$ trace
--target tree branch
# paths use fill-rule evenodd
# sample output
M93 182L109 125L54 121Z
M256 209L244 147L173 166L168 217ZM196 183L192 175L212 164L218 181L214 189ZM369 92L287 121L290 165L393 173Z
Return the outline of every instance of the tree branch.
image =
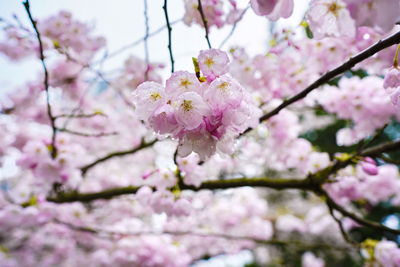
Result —
M260 123L278 114L281 110L294 103L302 99L308 95L312 91L323 85L331 80L337 76L352 68L357 64L371 57L378 52L387 48L395 44L400 43L400 31L386 38L379 41L373 45L351 58L340 66L326 73L307 87L302 91L296 95L286 100L276 108L269 112L264 115L259 119ZM242 134L249 132L252 128L247 128Z
M171 64L171 71L173 74L174 70L174 59L172 49L172 29L167 9L167 4L168 0L164 0L164 3L163 8L165 16L168 33L168 48Z
M85 133L71 130L64 128L57 128L58 131L68 133L74 135L76 135L84 137L100 137L116 135L119 133L117 132L110 132L92 133Z
M225 38L220 44L218 48L221 49L230 38L231 38L235 31L237 26L238 22L241 21L244 15L250 7L251 6L249 6L244 9L239 17L234 23L231 29L231 30Z
M203 25L205 29L205 36L208 46L209 49L213 48L212 47L209 39L209 35L208 22L203 11L202 2L201 0L198 0L198 10L200 14L203 24Z
M56 134L57 130L55 124L55 118L52 113L52 109L50 104L49 85L49 76L46 64L45 62L44 49L41 37L41 35L37 27L37 23L33 18L30 9L30 5L29 0L26 0L23 4L28 15L30 21L33 27L37 37L39 44L40 59L42 64L42 66L44 73L44 86L46 94L47 112L52 130L51 144L51 148L50 153L52 158L55 158L57 155L57 150L55 142L56 142Z
M398 150L400 149L400 139L397 140L388 142L369 148L366 149L360 153L360 156L369 156L373 157L374 156L378 156L383 153L386 152L388 152Z
M155 141L148 142L144 142L144 141L137 147L129 150L113 152L105 156L98 159L93 162L82 167L81 166L82 175L84 175L86 174L88 170L92 168L98 164L108 160L115 157L119 157L128 155L133 154L145 148L152 146L157 140L153 140Z
M327 205L332 208L336 210L345 216L350 218L356 222L360 224L377 230L383 232L388 232L399 235L400 234L400 230L390 228L379 223L365 219L347 210L338 204L331 198L327 192L323 191L324 195L325 196Z
M202 189L210 189L210 190L234 188L247 186L252 187L262 187L271 188L279 190L286 189L294 189L309 190L313 191L320 187L316 187L312 180L308 178L306 179L287 179L265 178L239 178L236 179L208 181L203 183L198 187L184 184L180 185L180 190L189 190L198 191ZM73 202L77 201L82 202L88 202L99 199L109 199L117 196L136 193L140 187L130 186L126 187L114 188L98 192L92 193L83 193L83 194L76 192L61 193L55 197L50 197L46 199L49 201L59 203Z
M131 43L127 44L112 52L110 52L105 60L107 60L114 57L127 50L130 48L134 47L145 41L146 35L145 36ZM162 31L167 28L167 25L163 26L162 26L156 30L148 34L147 38L153 37L154 36ZM181 21L182 20L177 20L170 22L170 24L171 26ZM94 62L93 65L98 64L102 62L102 60L101 60Z
M322 85L328 82L332 79L348 70L349 70L357 64L372 56L378 52L391 46L400 43L400 31L384 39L379 41L375 44L366 49L355 56L351 58L340 66L326 73L302 91L298 94L288 99L276 108L270 112L264 115L260 118L260 122L266 120L275 115L279 113L279 111L299 100L305 97L312 91L316 89Z
M332 164L325 168L302 179L293 179L261 178L239 178L223 180L205 181L198 187L181 183L179 186L181 190L190 190L197 191L203 189L208 189L213 190L234 188L247 186L254 187L259 187L270 188L279 190L290 189L308 190L317 194L323 194L321 186L328 180L330 176L339 170L353 163L355 157L359 156L359 154L355 154L344 159L336 159ZM98 192L92 193L67 192L61 193L54 197L47 198L48 201L59 203L72 202L78 201L83 202L88 202L99 199L109 199L117 196L136 193L139 187L129 186L128 187L114 188ZM142 144L136 148L130 150L111 153L81 168L83 176L91 168L98 164L114 157L128 155L155 144L156 140L149 143L142 142ZM378 145L367 149L361 153L362 156L369 156L374 155L379 152L380 153L386 152L386 150L394 150L394 147L400 148L400 140L393 142L389 142L382 145Z

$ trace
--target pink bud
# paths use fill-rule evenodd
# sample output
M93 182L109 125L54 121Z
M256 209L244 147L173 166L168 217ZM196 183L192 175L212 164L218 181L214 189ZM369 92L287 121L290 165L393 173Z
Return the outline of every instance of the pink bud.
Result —
M371 175L377 175L378 173L378 169L376 165L376 163L373 159L369 158L365 158L363 162L361 162L361 165L362 169L366 174Z

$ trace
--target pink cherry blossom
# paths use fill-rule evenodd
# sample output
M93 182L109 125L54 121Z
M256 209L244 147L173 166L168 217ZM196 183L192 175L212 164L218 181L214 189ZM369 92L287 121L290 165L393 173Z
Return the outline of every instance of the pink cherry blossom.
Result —
M252 8L257 15L262 16L266 16L270 19L275 21L279 19L280 17L287 18L292 15L294 5L294 1L292 0L271 0L273 1L267 0L251 0L250 2Z
M177 99L176 103L174 103L176 110L175 116L178 123L184 126L184 128L188 130L192 130L198 127L203 123L203 119L209 112L209 107L204 101L201 96L196 93L192 92L187 92L180 95Z
M211 49L207 50L201 50L198 59L199 66L204 76L206 76L209 81L213 81L217 77L227 73L229 66L229 59L226 53L217 49Z
M327 36L336 37L344 36L347 37L354 37L356 33L355 22L351 17L345 3L341 0L312 0L310 9L307 14L307 18L309 22L312 31L316 39L320 39Z
M160 107L167 102L166 96L162 86L160 84L153 82L146 82L138 86L138 87L134 92L134 101L137 113L138 113L140 119L147 120L156 109Z

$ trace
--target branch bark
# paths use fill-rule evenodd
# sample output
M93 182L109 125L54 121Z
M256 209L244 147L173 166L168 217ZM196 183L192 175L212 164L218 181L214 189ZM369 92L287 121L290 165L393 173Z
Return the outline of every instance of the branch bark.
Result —
M55 158L57 155L57 150L55 142L56 142L56 137L57 129L55 123L56 118L52 115L52 109L50 104L49 85L49 75L45 61L44 50L41 35L37 27L37 22L34 20L30 10L30 4L29 0L26 0L23 4L28 15L28 17L33 27L37 37L39 45L39 50L40 58L42 66L44 73L44 87L46 94L47 112L52 130L51 144L51 148L50 153L52 158Z
M198 0L198 10L200 14L203 24L203 25L205 29L205 36L208 46L209 49L213 48L212 47L209 39L209 35L208 22L206 17L205 16L202 5L202 1L200 0Z
M174 70L174 58L172 48L172 29L167 8L167 4L168 0L164 0L164 3L163 8L166 21L167 28L168 32L168 48L171 64L171 71L173 74Z
M93 162L82 167L81 166L82 175L86 174L88 170L92 168L98 164L108 160L115 157L119 157L128 155L133 154L141 150L149 147L153 145L158 140L156 140L149 142L145 142L143 141L138 147L131 149L123 151L121 151L113 152L102 157L98 159Z

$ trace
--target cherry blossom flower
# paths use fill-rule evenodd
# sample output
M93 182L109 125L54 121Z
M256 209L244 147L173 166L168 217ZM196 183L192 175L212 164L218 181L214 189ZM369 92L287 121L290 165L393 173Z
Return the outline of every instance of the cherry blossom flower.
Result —
M356 33L355 22L351 17L345 3L341 0L312 0L310 9L307 14L307 18L314 36L317 40L327 36L336 37L344 36L347 37L354 37Z

